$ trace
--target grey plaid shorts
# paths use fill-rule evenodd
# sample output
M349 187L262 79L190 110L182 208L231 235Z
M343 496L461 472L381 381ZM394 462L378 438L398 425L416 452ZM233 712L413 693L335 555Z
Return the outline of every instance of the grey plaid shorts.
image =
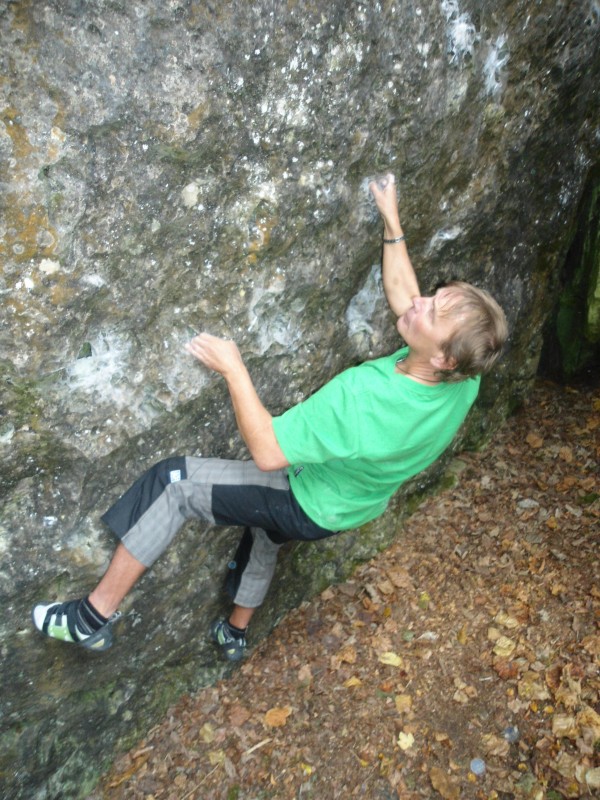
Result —
M148 567L163 553L186 520L196 518L214 524L250 528L253 539L252 549L234 599L239 606L256 607L264 598L274 572L278 549L283 542L296 539L320 539L337 533L322 528L314 523L299 506L290 489L286 469L263 473L252 461L236 461L212 458L172 457L158 463L141 476L119 500L101 518L135 558Z

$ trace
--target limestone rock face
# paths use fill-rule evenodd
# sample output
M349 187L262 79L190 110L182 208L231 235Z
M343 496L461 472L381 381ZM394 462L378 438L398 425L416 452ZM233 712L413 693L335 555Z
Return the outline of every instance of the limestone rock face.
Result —
M100 659L43 639L30 629L29 608L38 600L81 596L99 577L114 546L98 517L143 469L167 454L244 455L224 386L182 350L196 330L232 337L238 342L265 403L274 414L297 402L345 367L398 346L379 280L381 226L367 191L368 177L390 170L397 175L403 220L424 294L445 278L460 277L491 289L507 311L512 331L509 355L485 384L466 436L478 442L524 397L536 369L542 331L586 176L598 159L599 14L596 2L451 0L376 2L130 0L10 0L0 6L0 146L1 458L2 737L0 771L6 798L72 798L84 796L115 749L133 741L170 699L223 673L205 636L206 624L222 603L221 582L238 533L192 524L128 600L115 647ZM399 508L375 524L317 546L290 548L283 554L277 583L253 630L255 641L293 604L342 576L396 535ZM432 476L405 488L406 497Z

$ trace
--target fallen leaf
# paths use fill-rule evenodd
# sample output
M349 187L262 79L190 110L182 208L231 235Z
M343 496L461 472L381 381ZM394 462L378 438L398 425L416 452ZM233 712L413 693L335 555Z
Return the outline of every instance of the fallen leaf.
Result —
M567 779L571 779L575 778L577 766L578 766L578 757L569 754L565 751L561 751L551 765L554 770Z
M495 616L494 621L501 625L509 629L514 629L519 627L520 623L516 618L511 616L503 611L501 611Z
M135 763L124 772L108 783L109 788L116 788L125 782L141 769L142 766L147 762L150 757L149 751L145 756L139 759L136 759Z
M411 733L400 732L398 736L398 746L404 751L410 749L414 744L415 740L413 734Z
M581 681L573 677L568 667L563 674L561 684L555 693L555 702L561 704L568 709L574 709L580 705L580 701L582 690Z
M531 432L526 436L525 440L529 446L533 449L538 449L542 446L544 441L543 438L536 434Z
M362 686L362 682L359 677L353 676L351 677L345 681L343 685L347 688L351 688L359 686Z
M456 638L459 644L463 645L463 646L467 644L468 640L467 628L466 624L461 627L456 636Z
M433 789L439 793L444 800L459 800L460 796L460 789L455 779L440 768L433 766L429 772L429 776Z
M357 659L357 653L356 648L352 645L347 645L341 649L337 655L338 659L342 662L352 664L356 663Z
M467 694L464 690L459 689L455 692L453 696L453 700L458 703L464 705L469 702L469 698Z
M584 742L593 747L600 741L600 716L592 707L586 706L577 716L577 724Z
M412 579L408 570L400 567L386 570L387 576L396 588L412 589L414 585Z
M595 789L600 789L600 767L588 770L585 774L585 781L587 785L590 790Z
M210 751L208 754L209 761L212 766L216 766L224 763L226 758L225 753L222 749L217 751Z
M229 721L232 727L240 727L251 718L251 713L245 708L236 702L231 708L229 714Z
M508 755L510 748L509 742L503 737L498 736L494 734L483 734L481 741L482 748L486 755L489 756L505 757Z
M208 744L212 743L215 739L216 734L213 727L210 723L205 723L202 727L199 732L200 737L204 743Z
M574 458L572 448L565 446L560 448L559 455L561 459L568 463L572 463Z
M307 686L311 683L313 678L311 668L309 664L304 664L298 672L298 682L303 686Z
M549 700L551 696L546 685L541 682L541 677L538 673L531 671L526 671L518 683L518 689L519 697L525 700Z
M405 713L411 710L412 706L412 696L405 694L395 696L395 704L396 708L399 713Z
M552 721L552 733L557 738L568 738L573 740L577 738L578 734L578 728L576 722L575 716L563 714L554 714Z
M494 654L501 657L507 657L511 655L514 651L516 647L515 642L509 638L504 636L500 636L497 641L493 649Z
M585 637L582 641L582 645L584 649L592 655L596 657L600 657L600 635L590 635Z
M403 663L402 658L397 654L391 651L387 651L380 654L378 658L379 662L386 665L397 667L401 667Z
M393 585L392 585L391 581L387 580L388 579L383 579L377 583L377 588L381 593L385 595L389 595L393 593L394 589Z
M265 714L264 721L265 724L270 727L280 727L284 726L293 710L289 705L285 707L275 707L271 709Z
M506 658L495 658L493 662L493 668L502 680L511 680L516 678L519 674L519 668L516 662L510 661Z

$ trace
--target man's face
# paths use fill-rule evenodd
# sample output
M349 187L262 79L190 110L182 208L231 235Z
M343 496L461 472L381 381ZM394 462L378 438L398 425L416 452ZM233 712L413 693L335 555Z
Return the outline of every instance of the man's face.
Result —
M458 298L457 291L454 287L443 287L430 297L414 297L412 306L397 319L397 330L410 348L418 355L427 359L436 358L442 355L441 345L450 337L459 323L461 318L452 315L451 311Z

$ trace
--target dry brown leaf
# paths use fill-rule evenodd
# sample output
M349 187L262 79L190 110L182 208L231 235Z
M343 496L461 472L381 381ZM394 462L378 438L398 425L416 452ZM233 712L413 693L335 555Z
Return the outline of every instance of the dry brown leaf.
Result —
M585 637L582 641L582 645L584 649L592 655L596 657L600 657L600 635L590 635Z
M125 782L140 770L143 765L147 762L150 757L150 753L149 752L134 762L127 770L119 775L108 783L109 788L116 788Z
M312 681L313 677L311 668L309 664L305 664L299 669L298 674L298 682L303 686L308 686Z
M492 734L484 734L481 740L482 748L488 757L494 756L499 757L505 757L508 755L510 748L510 744L505 738Z
M400 567L396 567L391 569L387 569L386 572L392 584L397 588L406 589L410 589L414 588L413 580L408 570Z
M585 774L585 782L589 790L593 790L597 789L600 790L600 767L588 770L587 770Z
M493 660L493 668L502 680L512 680L519 676L519 668L517 663L506 658L499 657Z
M412 699L411 695L403 694L395 696L395 704L396 708L399 713L405 713L411 710L412 706Z
M213 766L224 764L226 756L225 752L222 749L217 751L209 751L208 755L209 763Z
M384 595L391 595L394 591L394 587L391 582L391 580L383 579L377 582L377 589Z
M559 455L561 459L568 463L572 463L574 459L573 452L570 447L565 446L560 448Z
M575 717L574 715L559 714L555 714L552 719L552 733L557 738L568 738L573 740L577 738L578 734L578 729Z
M584 742L593 747L600 741L600 716L591 706L586 706L577 716L577 724Z
M529 446L533 449L539 449L544 444L544 439L535 433L532 432L527 435L525 440Z
M504 611L501 611L494 617L494 621L505 628L512 629L518 628L520 623L517 619Z
M347 645L338 652L337 657L340 662L352 664L356 663L357 659L357 653L356 648L352 645Z
M381 653L378 657L379 662L386 665L397 667L401 667L403 663L402 658L397 654L393 652L390 651Z
M229 712L229 721L232 727L240 727L251 718L251 712L249 711L239 703L234 703Z
M572 673L570 665L564 671L562 677L561 684L555 692L555 702L563 705L566 709L573 710L579 706L582 692L581 680L576 678Z
M269 727L283 727L286 723L293 710L289 705L285 707L275 707L266 712L264 719L264 723Z
M516 643L509 638L504 636L500 636L497 640L493 649L494 654L500 657L507 657L511 655L514 651L516 647Z
M532 671L528 671L523 674L521 679L518 683L518 691L520 699L529 700L548 700L551 696L546 685L542 681L541 676L537 673Z
M200 737L204 743L208 744L212 743L215 739L216 734L212 725L207 722L202 727L199 733Z
M432 786L441 796L445 800L460 800L460 788L453 776L450 776L439 767L433 766L429 772L429 776Z

